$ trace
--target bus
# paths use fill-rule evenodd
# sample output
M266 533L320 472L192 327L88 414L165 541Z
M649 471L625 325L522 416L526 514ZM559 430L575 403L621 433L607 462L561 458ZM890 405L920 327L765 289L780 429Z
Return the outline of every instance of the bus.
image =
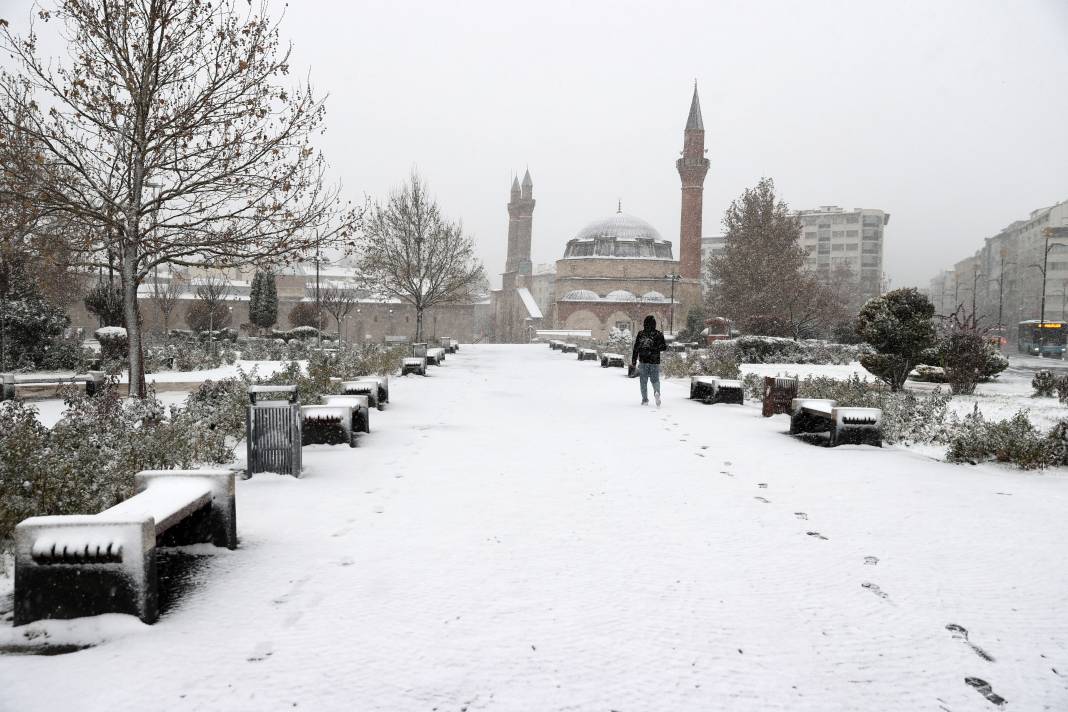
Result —
M1018 323L1018 339L1017 343L1019 352L1037 356L1063 359L1068 341L1068 323L1061 321L1051 321L1029 320Z

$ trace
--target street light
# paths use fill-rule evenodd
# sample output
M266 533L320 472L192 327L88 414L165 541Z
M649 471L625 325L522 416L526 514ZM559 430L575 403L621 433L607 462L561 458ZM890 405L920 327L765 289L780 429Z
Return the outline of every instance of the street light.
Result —
M682 279L678 273L671 273L663 278L671 280L671 292L669 312L669 317L670 321L669 332L674 334L673 320L674 314L674 306L675 302L674 298L675 284Z
M1042 277L1042 287L1040 307L1040 322L1039 327L1042 328L1044 324L1045 303L1048 260L1048 256L1054 247L1063 247L1063 243L1049 243L1049 239L1056 235L1060 236L1063 229L1055 231L1051 228L1047 227L1043 232L1046 242L1044 253L1043 263L1041 267L1036 264L1029 265L1040 270Z

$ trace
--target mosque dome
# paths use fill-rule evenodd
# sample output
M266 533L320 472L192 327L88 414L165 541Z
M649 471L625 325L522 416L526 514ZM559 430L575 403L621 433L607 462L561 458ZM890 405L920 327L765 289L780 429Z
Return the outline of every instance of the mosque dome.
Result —
M629 291L620 289L609 292L605 297L605 301L622 302L632 302L637 301L636 295Z
M648 302L667 302L669 301L667 297L661 293L657 291L649 291L642 296L642 300Z
M578 289L567 292L563 297L563 301L599 301L600 297L594 291L583 289Z
M609 217L592 222L580 230L576 236L567 243L564 258L594 257L601 258L636 258L673 260L671 243L663 239L656 229L644 220L620 211Z

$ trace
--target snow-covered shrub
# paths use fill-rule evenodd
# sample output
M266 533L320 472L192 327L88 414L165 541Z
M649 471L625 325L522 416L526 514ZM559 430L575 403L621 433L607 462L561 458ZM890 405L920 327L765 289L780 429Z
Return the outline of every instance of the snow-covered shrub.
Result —
M741 336L734 339L714 341L708 348L720 358L735 360L740 363L811 364L846 364L857 361L864 354L870 351L865 345L838 344L819 340L796 340L788 338L761 336Z
M982 332L972 328L955 328L940 339L937 348L939 361L945 370L946 379L954 393L968 395L973 394L978 383L991 379L1007 367L1008 361L990 345Z
M71 371L82 373L89 370L95 360L95 355L76 341L63 339L58 339L43 347L37 366L40 370Z
M627 365L631 364L630 363L634 339L629 329L625 329L621 330L613 326L609 332L606 342L602 345L598 345L598 350L601 354L602 352L617 353L623 355Z
M0 402L0 553L3 549L3 542L10 540L15 525L24 518L43 512L38 505L50 489L43 484L47 481L48 469L46 451L48 431L36 418L36 409L20 400Z
M304 325L294 327L287 332L288 339L297 339L301 340L314 339L318 338L319 334L319 330L313 326Z
M1068 375L1060 374L1055 377L1054 388L1059 400L1063 404L1068 402Z
M115 374L121 371L125 366L128 354L127 347L127 333L125 328L112 326L96 329L95 336L100 345L101 369L110 374Z
M862 355L860 359L862 366L889 386L894 392L901 389L908 375L916 365L923 362L923 353L934 343L933 306L927 297L914 288L895 290L869 300L862 308L858 316L857 332L874 349L875 353Z
M973 412L965 417L950 436L946 459L950 462L975 464L986 461L994 461L1013 464L1023 469L1038 469L1058 464L1058 458L1063 455L1058 439L1052 432L1047 436L1031 423L1026 411L1019 411L1011 419L990 422L985 419L976 404Z
M734 358L735 352L730 349L707 349L685 354L666 352L662 355L661 371L665 377L678 377L685 378L702 375L733 379L737 379L741 377L738 361Z
M1033 377L1031 384L1034 391L1033 397L1053 397L1056 385L1056 377L1052 371L1048 369L1039 369Z

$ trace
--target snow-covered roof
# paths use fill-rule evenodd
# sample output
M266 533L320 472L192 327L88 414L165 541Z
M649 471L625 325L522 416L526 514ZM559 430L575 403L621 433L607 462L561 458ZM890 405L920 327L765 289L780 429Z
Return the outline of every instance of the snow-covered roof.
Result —
M637 301L637 297L631 291L619 289L621 290L614 290L608 293L604 298L606 301L623 302L630 302Z
M530 318L537 319L542 319L543 315L535 300L528 289L523 287L521 287L516 290L526 309Z
M569 291L563 296L562 301L599 301L601 297L591 290L579 289Z
M642 300L649 302L669 302L668 298L660 292L653 290L646 293L642 295Z

